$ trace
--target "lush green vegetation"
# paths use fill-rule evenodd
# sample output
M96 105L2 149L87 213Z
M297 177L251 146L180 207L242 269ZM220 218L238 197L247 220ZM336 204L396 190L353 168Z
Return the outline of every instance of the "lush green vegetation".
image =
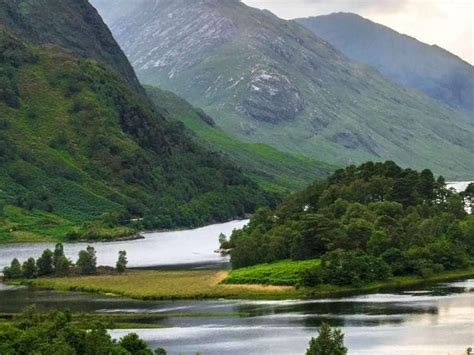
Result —
M86 355L93 354L136 355L151 355L155 352L148 348L147 344L134 333L130 333L117 341L112 339L108 333L105 324L84 320L74 321L71 312L61 312L57 311L50 314L39 314L34 307L30 305L21 315L16 317L11 322L0 322L0 354L82 354ZM162 349L155 353L165 354Z
M341 330L336 328L332 329L329 324L323 323L318 331L318 336L315 338L311 338L308 349L307 350L306 355L346 355L348 350L344 345L344 336Z
M196 226L243 216L259 206L271 204L274 198L263 192L233 164L196 144L179 123L164 117L138 96L116 75L97 62L78 57L57 47L38 47L1 28L0 33L0 165L0 242L44 240L49 239L90 240L122 238L134 235L139 228L168 228Z
M281 193L303 188L316 179L326 177L338 168L333 165L316 161L306 157L282 152L268 145L260 143L249 143L238 139L224 132L214 124L214 120L199 109L194 108L187 101L172 93L150 86L146 86L147 92L153 103L157 106L157 110L170 117L181 122L194 133L199 143L205 145L211 150L220 152L228 159L240 167L246 175L256 182L264 189Z
M429 169L419 172L409 169L402 169L392 162L380 163L369 163L358 166L352 166L337 171L325 181L317 182L301 192L291 195L274 210L266 209L258 211L244 229L234 232L226 246L232 248L231 259L234 268L285 259L301 260L321 258L321 265L306 269L301 278L301 285L313 287L320 284L351 285L357 286L379 281L388 280L391 276L416 275L427 277L449 270L469 268L474 256L474 216L466 214L465 207L470 200L469 191L462 196L446 189L443 177L435 178Z
M271 263L266 263L233 270L223 282L226 284L260 284L283 285L297 285L301 280L302 276L306 270L311 269L320 265L320 259L312 259L310 260L298 260L300 261L288 260L278 261Z

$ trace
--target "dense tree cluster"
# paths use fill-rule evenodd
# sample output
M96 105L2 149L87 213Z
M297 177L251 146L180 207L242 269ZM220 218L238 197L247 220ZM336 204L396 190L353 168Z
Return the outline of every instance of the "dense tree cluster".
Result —
M128 334L117 341L111 338L104 326L100 324L80 322L82 323L73 322L71 312L56 312L46 315L39 314L34 306L29 306L18 319L11 323L0 324L0 354L74 354L81 355L98 354L121 355L150 355L154 353L138 335L134 333ZM156 354L167 354L161 349L157 349Z
M467 214L466 209L472 201L472 185L463 196L447 189L443 177L435 178L430 170L417 171L401 168L391 161L383 163L368 163L339 170L326 180L317 182L303 191L291 195L274 210L262 209L255 214L247 227L242 230L234 232L226 247L232 247L231 260L234 268L288 258L299 259L322 258L321 266L307 272L303 277L303 283L310 286L318 283L351 284L384 279L392 275L420 274L424 277L443 270L463 268L471 261L474 254L474 216Z
M7 279L13 279L24 278L28 279L35 278L39 276L66 276L72 273L83 275L92 275L96 274L98 270L96 252L92 246L88 246L85 250L81 250L78 255L78 259L75 264L65 256L63 244L57 243L53 252L49 249L44 250L41 256L36 260L30 256L22 265L17 258L13 259L9 267L5 267L3 270L4 277ZM126 251L120 251L116 265L116 271L120 273L125 272L128 262L126 255Z
M35 47L4 28L0 28L0 162L2 166L0 173L1 192L0 203L7 206L7 212L21 208L21 214L34 215L40 220L60 218L68 228L41 228L41 233L77 240L94 240L123 237L111 229L128 226L127 236L140 229L168 229L180 227L195 227L214 222L223 222L253 213L257 207L272 205L276 198L275 194L264 191L228 159L219 153L210 151L195 140L182 124L171 119L147 100L132 93L123 81L99 63L64 52L58 48ZM5 225L14 224L27 231L37 233L36 226L24 223L18 216L19 212L9 212L5 219L0 219L0 237L11 237ZM31 73L39 74L31 85ZM20 127L36 127L33 131Z

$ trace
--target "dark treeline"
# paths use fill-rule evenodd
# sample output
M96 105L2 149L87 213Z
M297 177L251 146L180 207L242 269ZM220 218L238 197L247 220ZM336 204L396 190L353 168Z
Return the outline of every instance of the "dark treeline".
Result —
M322 258L321 266L305 273L301 282L308 286L324 283L345 285L385 279L390 276L416 274L426 277L440 271L467 267L474 255L474 217L465 211L473 201L474 189L472 183L462 195L448 190L442 176L436 179L430 170L417 171L401 168L391 161L383 163L368 163L339 170L325 181L316 182L306 189L288 197L275 210L261 209L255 214L246 228L234 232L224 247L231 248L231 260L234 268L289 258L296 260L315 258Z
M41 276L67 276L71 274L90 275L95 275L98 271L96 252L92 246L88 246L85 250L81 250L78 254L78 258L75 264L65 257L63 244L57 243L53 252L49 249L44 250L41 256L36 260L30 256L22 265L17 258L13 259L9 267L4 267L3 272L5 279L13 279L24 278L29 279ZM126 255L126 251L119 251L115 271L119 273L125 272L128 262Z
M129 333L117 341L111 338L103 324L99 323L82 321L78 322L73 320L71 312L62 312L56 311L49 314L39 314L34 306L28 306L20 316L15 318L12 322L0 323L0 354L73 354L82 355L97 354L120 355L165 355L166 351L160 347L153 352L141 338L135 333Z

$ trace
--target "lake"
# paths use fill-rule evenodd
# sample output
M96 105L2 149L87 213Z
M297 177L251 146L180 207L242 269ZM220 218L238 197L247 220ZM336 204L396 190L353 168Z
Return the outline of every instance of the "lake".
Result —
M34 302L40 309L69 308L76 311L95 312L153 312L158 313L175 312L198 312L211 313L211 317L165 317L163 322L171 328L153 329L114 330L110 333L117 338L131 331L136 332L153 347L163 346L171 354L194 354L197 350L203 354L303 354L311 337L316 334L317 327L324 321L342 328L350 354L401 354L405 355L442 354L463 354L466 348L474 344L474 279L456 282L445 283L412 289L404 292L382 293L321 300L251 301L235 300L187 301L139 301L93 294L73 293L26 288L0 286L0 312L15 312ZM235 312L237 316L216 316L216 312Z
M117 242L93 243L63 243L66 256L76 262L78 253L89 245L93 245L96 250L98 265L115 266L119 250L126 250L129 261L129 267L142 267L169 266L178 264L199 267L208 267L228 262L228 258L213 252L219 247L218 238L220 233L230 236L233 230L242 228L249 220L240 220L220 224L216 224L196 229L179 231L143 233L145 239ZM55 244L41 243L28 243L26 244L14 244L0 245L0 271L5 266L9 265L12 259L16 256L21 262L30 257L39 257L44 249L48 248L53 249Z
M136 332L153 347L163 346L171 354L200 352L204 354L304 354L309 339L316 334L317 328L323 320L342 328L350 354L402 354L406 355L435 354L463 354L468 346L474 346L474 279L415 288L401 292L383 293L319 300L253 301L238 300L180 301L140 301L94 294L61 292L23 287L12 287L0 283L0 312L18 312L31 303L43 310L68 308L75 311L89 312L164 313L190 312L209 313L208 317L165 317L162 322L170 328L154 329L114 330L110 333L117 338L131 331ZM202 267L221 266L229 260L213 252L218 246L219 233L229 235L233 229L240 228L248 221L234 221L192 230L170 232L146 233L145 239L123 242L93 244L97 251L99 264L114 265L119 250L127 250L131 266L140 267L167 266L180 264L186 267ZM4 266L15 256L24 259L30 256L39 256L44 248L54 246L43 244L0 245L0 265ZM79 250L85 248L87 244L64 244L67 256L75 259ZM227 316L220 316L216 313L226 312ZM228 316L230 311L236 316Z

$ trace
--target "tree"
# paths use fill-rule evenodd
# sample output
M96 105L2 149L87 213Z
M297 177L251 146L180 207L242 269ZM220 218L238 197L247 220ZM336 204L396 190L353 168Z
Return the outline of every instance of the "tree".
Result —
M154 353L156 354L154 355L166 355L167 353L165 349L160 347L156 349L155 349Z
M3 271L5 278L10 279L14 279L23 277L22 276L22 272L21 265L17 258L14 258L11 263L10 267L5 267Z
M344 336L340 329L331 329L328 323L323 323L320 328L318 332L318 337L310 339L309 347L307 350L306 355L343 355L347 354L347 349L344 345Z
M58 258L56 262L55 273L56 275L60 276L64 276L68 274L69 272L71 262L63 255Z
M119 254L118 259L116 264L116 268L119 273L121 273L125 272L128 262L126 255L126 251L124 249L123 251L119 251Z
M38 275L40 276L52 274L54 272L53 261L53 253L50 249L46 249L45 251L44 249L42 256L38 259L36 263L38 270Z
M79 252L79 256L78 260L76 264L79 269L80 273L83 275L91 275L96 273L97 263L96 253L94 248L90 246L89 246L85 249L87 250L82 250Z
M23 277L28 279L33 278L37 276L37 271L36 263L34 258L30 258L22 264L22 275Z
M146 342L139 338L139 336L135 333L130 333L119 340L119 345L125 349L131 354L138 355L153 355L152 351L148 348Z
M62 244L61 243L57 243L55 246L55 248L53 254L53 265L56 270L57 268L58 260L62 257L64 257L64 249Z

